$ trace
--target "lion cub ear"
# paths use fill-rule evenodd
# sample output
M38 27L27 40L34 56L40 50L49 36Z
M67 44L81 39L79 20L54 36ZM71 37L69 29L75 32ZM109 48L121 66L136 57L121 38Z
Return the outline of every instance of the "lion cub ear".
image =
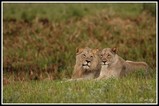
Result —
M117 51L117 49L115 47L110 50L114 53L118 52Z
M84 49L82 48L76 48L76 55L81 53L81 51L82 53Z

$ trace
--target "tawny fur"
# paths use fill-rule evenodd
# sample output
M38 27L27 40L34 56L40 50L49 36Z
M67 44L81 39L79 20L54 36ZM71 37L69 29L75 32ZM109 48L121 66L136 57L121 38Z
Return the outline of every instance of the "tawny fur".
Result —
M91 79L99 77L101 67L100 63L100 59L98 55L98 50L96 49L91 49L87 47L83 49L81 49L83 48L77 49L76 54L77 52L76 57L76 63L74 67L74 71L73 72L71 80L72 79ZM90 65L89 68L83 68L88 66L82 66L86 63ZM91 61L89 63L85 62L87 61Z
M116 49L106 48L102 50L101 55L102 53L101 60L102 66L101 68L100 75L97 79L97 80L104 79L108 79L112 77L117 78L122 77L134 71L139 70L143 70L147 71L148 70L148 66L146 62L135 62L127 60L126 62L122 57L121 57L116 54ZM107 65L104 65L105 64Z

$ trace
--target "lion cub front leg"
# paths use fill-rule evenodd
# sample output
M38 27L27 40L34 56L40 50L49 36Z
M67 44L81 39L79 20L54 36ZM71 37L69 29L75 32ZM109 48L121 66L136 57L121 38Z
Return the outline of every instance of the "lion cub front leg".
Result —
M94 80L98 81L104 78L104 76L100 76Z

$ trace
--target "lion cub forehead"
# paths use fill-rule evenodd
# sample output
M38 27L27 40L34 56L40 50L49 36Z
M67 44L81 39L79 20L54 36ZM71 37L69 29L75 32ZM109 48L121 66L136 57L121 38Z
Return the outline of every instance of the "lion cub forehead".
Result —
M82 52L86 54L89 55L96 55L98 51L98 49L94 49L88 48L90 49L84 49L86 50Z
M111 52L111 48L104 48L102 51L102 53L106 53Z
M92 49L87 47L88 48L84 48L83 52L88 53L92 51Z
M86 47L85 50L89 52L93 49Z

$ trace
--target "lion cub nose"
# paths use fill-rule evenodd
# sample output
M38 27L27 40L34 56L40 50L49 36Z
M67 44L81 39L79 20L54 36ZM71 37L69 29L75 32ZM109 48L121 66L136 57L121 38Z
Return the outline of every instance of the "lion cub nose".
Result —
M104 60L101 62L105 63L108 61Z
M90 60L86 60L87 63L90 63Z

